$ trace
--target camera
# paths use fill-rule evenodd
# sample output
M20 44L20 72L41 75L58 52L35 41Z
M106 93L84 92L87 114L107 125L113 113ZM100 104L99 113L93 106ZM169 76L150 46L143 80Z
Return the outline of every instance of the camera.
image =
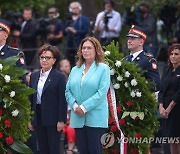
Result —
M108 23L110 18L111 18L113 17L109 15L108 12L105 12L104 17L105 31L108 31Z
M50 23L50 19L48 18L40 18L40 20L39 18L37 22L38 24L38 32L40 35L46 33L47 31L47 27Z

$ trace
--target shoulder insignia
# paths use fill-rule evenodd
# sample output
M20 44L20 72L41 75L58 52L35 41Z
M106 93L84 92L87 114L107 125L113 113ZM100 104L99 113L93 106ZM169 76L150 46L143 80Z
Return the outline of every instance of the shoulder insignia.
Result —
M145 55L149 57L153 57L152 53L148 52L149 53L144 52L144 56Z
M15 47L8 46L9 49L20 50L17 48L13 48Z

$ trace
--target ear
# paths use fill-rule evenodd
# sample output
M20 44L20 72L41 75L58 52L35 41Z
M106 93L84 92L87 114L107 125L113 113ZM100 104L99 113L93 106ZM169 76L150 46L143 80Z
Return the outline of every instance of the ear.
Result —
M8 33L4 31L4 37L3 35L4 39L5 41L8 37Z
M145 41L145 40L141 38L140 41L140 45L142 45L143 47L143 45Z

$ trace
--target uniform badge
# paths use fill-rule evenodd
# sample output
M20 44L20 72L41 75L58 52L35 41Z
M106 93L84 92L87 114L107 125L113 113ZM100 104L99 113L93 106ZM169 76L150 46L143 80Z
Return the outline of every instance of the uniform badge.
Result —
M6 54L3 52L1 52L1 56L4 56Z
M140 60L140 57L137 57L136 60Z
M152 62L152 69L156 70L157 68L157 64L154 62Z
M22 56L20 59L20 64L24 65L25 63L24 58Z

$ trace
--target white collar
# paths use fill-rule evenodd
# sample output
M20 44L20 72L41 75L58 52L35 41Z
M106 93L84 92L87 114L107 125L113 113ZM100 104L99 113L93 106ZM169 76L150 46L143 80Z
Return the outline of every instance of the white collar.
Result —
M132 62L142 51L143 53L143 50L139 50L141 51L136 52L132 54L132 53L129 55L133 55Z
M48 77L49 74L52 69L53 68L50 69L44 73L42 73L42 69L41 68L40 75L41 76Z
M5 45L5 44L1 46L0 45L0 50L2 50L2 49Z

